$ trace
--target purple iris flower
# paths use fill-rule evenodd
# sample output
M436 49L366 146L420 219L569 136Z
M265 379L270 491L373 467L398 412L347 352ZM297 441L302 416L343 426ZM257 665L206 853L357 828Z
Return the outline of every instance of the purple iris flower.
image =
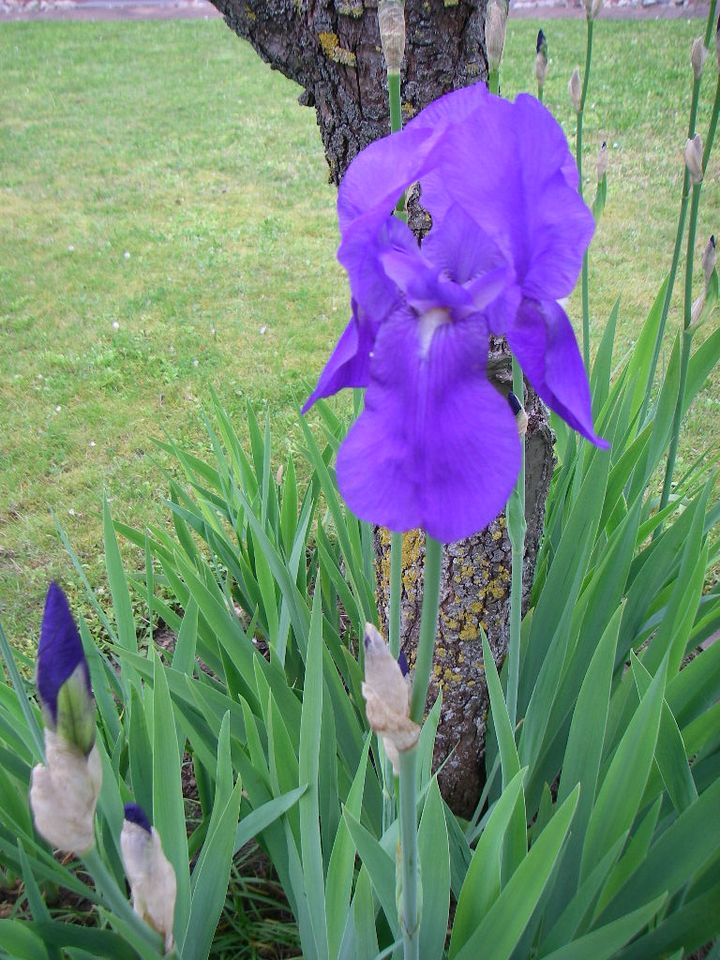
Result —
M490 334L505 336L530 382L547 405L593 443L605 445L594 433L587 377L570 322L558 301L572 293L594 226L592 215L578 194L578 172L560 126L536 99L522 94L512 103L489 94L482 84L449 94L427 107L401 132L371 145L352 162L339 188L338 211L342 238L338 258L349 274L353 315L305 408L347 386L366 387L365 408L338 451L337 481L348 505L361 518L399 531L419 527L444 542L465 538L488 524L504 507L520 468L520 443L509 403L488 381L486 371ZM399 195L414 181L420 181L422 203L432 217L433 227L420 248L407 225L391 215Z
M80 666L88 696L92 697L89 672L78 630L64 593L56 583L51 582L46 597L37 656L37 687L41 701L54 729L58 719L57 703L60 690L63 685Z

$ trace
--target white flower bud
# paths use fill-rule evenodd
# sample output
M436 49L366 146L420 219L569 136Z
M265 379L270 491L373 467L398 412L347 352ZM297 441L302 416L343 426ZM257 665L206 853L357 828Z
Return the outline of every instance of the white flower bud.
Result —
M47 728L45 734L46 764L36 765L31 774L30 801L37 831L55 848L81 855L94 845L94 816L102 780L101 760L95 745L86 756L77 746Z
M597 178L598 182L601 182L607 173L609 159L608 154L607 144L604 140L598 153L597 168Z
M576 113L579 113L581 109L581 96L582 98L581 81L579 67L576 66L571 76L568 86L569 95Z
M584 5L587 19L592 20L596 18L602 7L603 0L584 0Z
M404 54L405 42L405 25L404 0L380 0L378 7L378 17L381 43L388 73L400 74Z
M702 161L703 149L701 137L697 133L693 138L687 140L684 155L687 168L690 174L691 181L695 186L703 181L703 170Z
M382 737L384 748L397 774L399 767L399 753L414 748L420 733L420 727L409 718L410 691L408 683L395 659L381 636L374 626L368 623L365 630L365 680L362 685L362 693L366 701L366 713L370 727Z
M493 2L487 7L485 26L485 37L489 71L497 70L502 60L506 29L507 11L503 3Z
M177 887L175 871L163 852L160 837L140 809L134 805L128 805L120 839L122 859L131 891L134 910L143 920L164 938L165 953L170 952L173 946L173 927Z
M708 51L703 42L703 37L697 37L692 44L691 57L691 63L694 75L697 80L701 77L705 61L708 55Z

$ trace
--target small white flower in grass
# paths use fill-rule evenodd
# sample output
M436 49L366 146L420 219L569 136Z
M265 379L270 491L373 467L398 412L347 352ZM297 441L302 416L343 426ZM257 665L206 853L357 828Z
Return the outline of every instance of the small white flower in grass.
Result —
M60 405L56 405L54 409L54 411L56 414L61 412L62 408L62 406Z
M123 255L123 256L125 260L129 260L131 256L130 252L129 251L125 251Z
M72 245L68 245L67 250L71 253L75 251L74 245L70 244Z
M45 721L45 763L34 767L31 779L30 802L38 832L54 847L80 855L94 845L94 816L102 778L101 762L95 743L95 710L88 669L79 634L63 591L53 582L47 593L37 657L37 687Z
M264 326L261 326L259 331L261 335L263 335L267 332L267 328L268 329L266 325L262 325Z
M365 629L365 679L362 685L362 694L366 701L366 713L370 728L382 737L383 745L396 773L399 768L399 753L414 748L420 733L420 727L409 718L410 686L399 664L391 654L387 645L375 627L368 623Z
M197 368L199 365L199 360L197 359L193 359L192 364L193 367Z
M134 910L143 920L163 937L166 954L173 948L173 926L176 896L176 877L172 866L163 852L160 838L141 807L135 804L126 804L125 817L120 839L122 859L131 891Z
M116 331L120 329L120 325L118 321L113 321L112 324L112 329Z

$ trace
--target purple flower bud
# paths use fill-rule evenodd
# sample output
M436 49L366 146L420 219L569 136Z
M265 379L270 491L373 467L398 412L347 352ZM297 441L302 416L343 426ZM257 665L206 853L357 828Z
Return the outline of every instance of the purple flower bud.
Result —
M40 698L48 716L49 725L54 729L58 719L58 695L63 685L78 669L89 697L91 696L90 677L79 633L63 590L53 581L47 591L37 657L37 687Z
M508 394L508 401L510 405L513 415L516 416L522 411L523 407L518 398L511 390Z
M544 33L541 28L538 32L536 43L536 53L540 53L543 52L546 56L547 50L547 44L546 39Z
M151 824L144 810L138 804L132 803L127 803L124 808L124 819L139 826L149 834L152 832Z
M409 667L406 655L405 655L404 651L401 650L397 661L403 676L406 677L409 673Z

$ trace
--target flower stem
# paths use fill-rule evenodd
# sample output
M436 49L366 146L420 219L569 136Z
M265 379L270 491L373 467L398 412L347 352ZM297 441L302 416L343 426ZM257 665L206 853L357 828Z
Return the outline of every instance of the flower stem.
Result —
M389 621L389 649L393 657L397 659L400 653L401 613L402 567L402 553L403 537L401 533L392 533L390 551L390 598Z
M418 872L417 820L416 815L416 789L417 745L410 750L399 753L400 835L402 874L402 893L400 922L402 931L404 951L404 960L419 960Z
M702 181L693 186L689 220L686 258L683 315L683 332L681 344L679 387L673 421L672 432L661 496L658 510L662 511L669 502L678 449L688 371L693 333L692 328L693 274L697 224L702 186ZM720 77L719 75L708 133L704 147L702 163L703 174L707 168L715 136L720 108Z
M387 75L389 106L390 112L390 126L391 132L396 132L400 130L402 125L401 102L400 77L399 73L389 72Z
M402 580L402 549L403 539L402 534L392 532L390 550L390 602L389 607L388 630L389 649L392 656L397 659L400 653L401 637L401 602ZM383 830L387 829L395 819L396 801L396 783L391 761L384 755L383 762L383 776L384 782L383 805Z
M648 385L651 389L654 380L658 362L678 268L686 219L687 207L690 195L690 175L686 166L684 173L679 216L671 265L666 288L649 372ZM701 76L693 79L688 130L688 139L692 139L696 132L697 113L701 83ZM710 48L717 0L711 0L704 38L704 46ZM645 421L650 400L650 389L647 389L638 423L642 426ZM715 110L713 116L717 122L717 114ZM714 123L711 119L711 130Z
M83 854L82 858L86 867L93 879L96 890L109 908L117 917L129 925L150 945L162 956L163 952L162 943L159 935L153 932L140 918L132 908L124 892L120 890L119 886L100 856L95 846L89 851Z
M432 664L438 616L442 560L442 544L426 534L422 614L421 614L420 638L417 652L410 707L410 717L415 723L422 724Z
M498 95L499 93L499 68L494 68L489 71L488 82L488 88L491 93Z
M594 19L588 17L586 22L587 28L586 52L581 93L580 108L577 114L576 156L579 179L579 194L583 196L582 152L583 146L583 119L589 83L592 53ZM583 357L586 371L590 372L590 327L589 304L589 259L587 249L583 256L581 280L583 344Z
M511 723L514 727L516 722L519 679L523 581L523 567L526 528L525 509L525 439L521 436L521 468L506 509L507 527L512 549L511 560L512 568L510 602L510 626L508 652L507 706ZM513 355L513 391L524 406L524 387L522 369Z

